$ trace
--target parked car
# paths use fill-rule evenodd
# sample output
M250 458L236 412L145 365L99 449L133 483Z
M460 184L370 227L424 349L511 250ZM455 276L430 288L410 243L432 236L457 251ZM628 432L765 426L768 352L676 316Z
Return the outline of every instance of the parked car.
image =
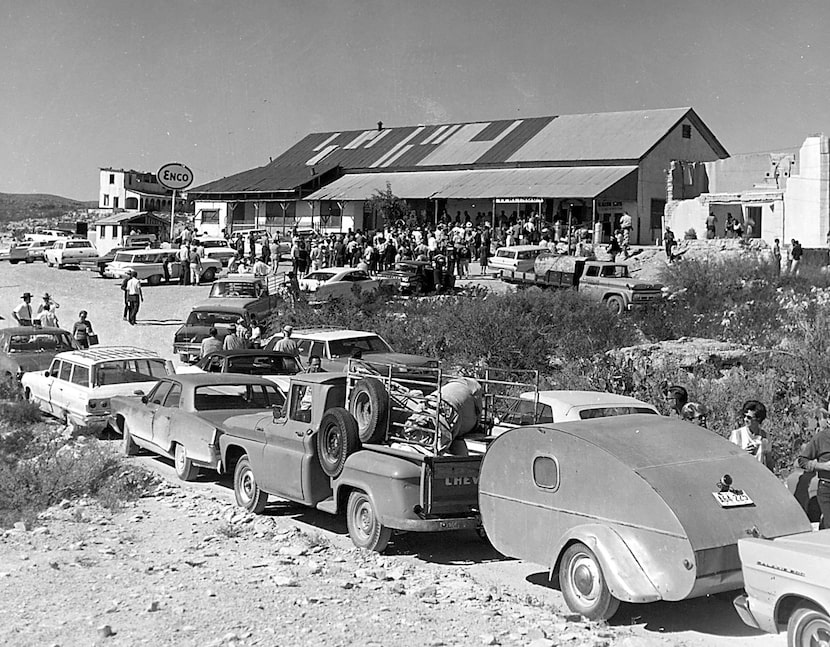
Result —
M17 264L21 262L31 263L35 260L33 256L29 254L30 249L35 241L27 240L25 241L21 241L14 244L10 247L9 254L9 262L12 264Z
M66 265L79 265L82 261L97 258L98 254L95 248L89 240L77 238L70 238L56 240L52 246L44 251L44 259L48 266L52 267L55 266L59 269Z
M159 379L175 372L171 362L160 357L154 352L138 348L96 346L86 350L76 350L57 354L46 372L30 372L23 375L21 382L26 398L38 404L42 411L65 421L74 428L88 432L97 432L106 428L109 420L111 398L118 396L133 396L149 391Z
M535 245L516 245L512 246L502 247L497 248L495 255L489 259L488 264L490 269L503 270L522 273L534 272L534 265L537 256L543 252L549 251L547 247Z
M395 352L385 340L375 333L364 331L330 328L306 328L292 331L292 337L299 345L301 359L306 365L311 356L320 356L322 368L327 371L343 372L354 351L359 350L364 361L395 365L399 367L417 367L436 368L440 365L437 360L425 356ZM283 334L279 333L269 340L265 348L272 351Z
M241 305L252 312L259 314L264 314L282 305L284 301L282 297L269 289L269 282L263 277L259 277L252 274L230 274L216 280L211 287L209 295L209 301L203 305L211 304L216 305L226 303L230 305Z
M224 238L204 237L197 238L205 250L205 257L214 259L220 262L222 267L226 267L231 259L235 257L236 251L230 244L228 240Z
M117 252L139 249L147 249L146 244L137 242L122 246L114 247L104 254L99 254L97 257L81 261L79 265L82 269L93 270L98 272L101 276L105 276L105 272L107 265L113 261Z
M136 454L139 448L144 448L156 454L173 459L177 475L187 481L195 479L201 467L220 471L219 439L224 432L224 423L227 418L241 414L270 411L283 406L286 398L274 383L262 377L233 374L192 374L163 377L148 394L139 399L119 396L112 399L111 426L122 434L122 450L127 455Z
M320 303L337 298L346 298L352 295L356 289L360 292L375 292L379 286L378 281L372 278L366 271L350 267L331 267L311 272L299 280L300 290L305 293L309 303Z
M378 273L378 280L384 285L392 285L402 294L413 294L418 295L433 292L435 288L434 266L428 261L407 260L396 263L394 269Z
M814 647L830 645L830 541L830 529L771 539L761 538L746 538L738 540L738 548L743 571L745 593L734 600L734 605L741 619L748 625L770 633L777 633L787 630L787 647Z
M479 482L479 502L484 529L492 545L504 555L540 564L557 576L566 603L571 610L590 619L607 619L615 614L620 601L644 603L661 600L674 601L741 588L743 580L736 542L749 534L773 538L811 530L811 525L796 501L771 471L728 440L699 426L663 416L637 414L515 428L495 438L484 455Z
M229 327L236 324L239 319L249 320L252 311L245 302L221 299L209 299L207 302L194 306L183 325L179 327L174 336L173 352L178 355L182 362L188 363L197 361L200 356L202 340L208 336L211 327L217 327L218 337L222 341L227 334Z
M140 249L117 252L113 261L107 265L104 274L108 278L124 278L129 270L136 270L139 280L145 280L151 285L159 285L165 278L164 265L167 258L167 273L170 280L178 280L181 273L181 264L177 259L177 250L169 249ZM218 260L206 258L202 260L201 281L212 282L222 268Z
M43 371L49 367L53 358L61 352L77 349L78 347L70 332L59 328L38 328L17 326L0 329L0 374L6 378L20 378L23 373L31 371Z
M272 381L285 391L288 387L289 377L300 372L301 367L294 356L283 353L258 349L218 350L192 365L179 368L178 374L193 373L226 373L255 375L263 377Z

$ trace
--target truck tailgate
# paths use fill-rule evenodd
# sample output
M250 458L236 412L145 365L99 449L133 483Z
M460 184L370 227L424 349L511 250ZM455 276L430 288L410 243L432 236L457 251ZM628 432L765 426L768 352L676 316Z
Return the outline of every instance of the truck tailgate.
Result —
M426 456L424 460L422 470L422 503L425 516L439 516L466 515L478 510L478 487L482 456L457 457L453 456Z

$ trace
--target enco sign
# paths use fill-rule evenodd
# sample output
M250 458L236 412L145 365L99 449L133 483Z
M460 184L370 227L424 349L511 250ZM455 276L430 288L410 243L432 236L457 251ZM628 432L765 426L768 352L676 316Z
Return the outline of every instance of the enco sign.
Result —
M186 166L179 163L168 163L159 168L157 174L158 182L165 187L170 189L177 190L185 189L190 186L193 180L193 172Z

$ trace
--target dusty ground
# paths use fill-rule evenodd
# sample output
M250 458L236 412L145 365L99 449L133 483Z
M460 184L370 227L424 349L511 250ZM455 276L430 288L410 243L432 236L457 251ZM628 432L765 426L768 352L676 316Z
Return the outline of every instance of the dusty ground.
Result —
M740 622L727 595L675 604L624 605L610 626L591 624L569 617L559 594L539 567L502 558L471 533L398 536L387 556L364 553L352 548L343 520L288 504L273 503L262 517L252 517L235 509L228 484L205 477L195 484L180 484L168 462L143 455L134 459L159 474L167 484L155 494L113 515L91 504L66 504L49 511L37 528L2 533L0 541L0 644L17 645L481 645L485 644L649 647L658 646L784 645L784 637L759 635ZM61 323L69 326L81 308L87 309L103 344L134 344L172 357L172 334L193 303L206 297L209 287L164 286L145 289L146 300L135 328L121 320L121 293L117 283L88 272L50 269L41 264L12 266L0 262L0 314L8 319L22 292L51 293L60 304Z

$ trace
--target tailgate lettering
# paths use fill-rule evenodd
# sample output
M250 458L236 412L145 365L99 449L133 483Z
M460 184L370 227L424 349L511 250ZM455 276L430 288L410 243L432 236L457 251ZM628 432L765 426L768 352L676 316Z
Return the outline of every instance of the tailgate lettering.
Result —
M458 476L454 477L444 477L444 484L449 487L461 486L478 485L479 480L479 476L467 476L463 477Z

